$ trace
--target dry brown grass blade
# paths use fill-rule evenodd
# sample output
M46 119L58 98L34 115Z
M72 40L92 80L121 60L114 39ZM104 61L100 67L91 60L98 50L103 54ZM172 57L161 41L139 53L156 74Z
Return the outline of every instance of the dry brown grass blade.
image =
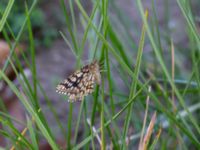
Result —
M172 71L171 69L172 74L171 74L173 82L174 82L175 68L175 58L174 45L172 39L171 41L171 67ZM172 101L174 112L176 112L175 97L174 93L174 89L172 89Z
M143 139L140 148L139 146L139 150L146 150L150 139L153 132L154 126L156 119L156 113L155 111L152 117L149 125L147 129L147 131Z
M28 129L26 126L21 133L21 134L23 137L26 133ZM15 150L15 146L14 145L9 149L11 150ZM16 143L17 146L18 142L18 141L22 140L21 139L19 136Z
M149 96L147 96L146 103L145 116L144 115L143 125L140 138L139 146L138 150L139 149L141 148L144 135L144 131L145 129L146 123L148 112L149 100ZM148 91L151 92L151 87L150 88L149 86Z

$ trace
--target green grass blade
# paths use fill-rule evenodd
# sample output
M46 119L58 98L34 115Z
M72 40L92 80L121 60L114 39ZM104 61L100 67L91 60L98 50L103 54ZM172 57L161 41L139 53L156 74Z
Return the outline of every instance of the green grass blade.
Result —
M11 10L11 9L13 6L15 0L9 0L9 1L5 10L0 21L0 33L2 31L5 24L8 16Z
M25 26L27 22L28 18L26 17L23 23L22 24L22 25L19 32L13 45L12 46L11 51L10 49L10 53L8 57L8 58L5 63L2 70L3 72L7 69L9 62L9 58L10 60L13 55L15 49L18 43L25 28ZM37 3L37 0L34 0L32 4L30 9L29 10L28 14L30 15L32 12ZM1 80L1 76L0 78Z
M138 53L136 61L136 65L134 73L135 73L135 74L136 79L139 75L139 73L141 62L143 51L144 43L145 39L145 35L146 29L145 25L143 25L142 30L141 36L139 44ZM123 137L122 141L123 141L122 149L125 149L126 147L126 139L129 126L131 117L132 117L132 111L133 103L131 103L131 104L128 108L124 126ZM137 83L137 79L135 80L133 76L132 81L130 92L129 97L130 100L134 95L136 91ZM146 11L145 15L145 19L147 19L148 15L148 11Z
M39 150L38 143L37 141L35 132L33 127L34 121L33 119L32 122L28 116L26 117L27 119L27 125L30 135L30 139L31 137L32 144L34 148L34 150Z
M30 14L28 12L28 7L26 3L25 7L26 5L26 11L27 23L29 36L30 46L31 62L32 60L31 65L32 63L31 68L32 73L33 87L33 97L35 101L38 101L37 94L37 74L36 69L35 54L35 48L33 35L32 31L32 27L30 18Z
M54 139L52 139L51 135L47 129L46 128L42 121L38 115L37 111L36 113L34 109L31 105L30 105L25 96L26 95L21 94L21 93L13 83L6 77L4 73L0 70L0 77L4 79L11 89L16 95L22 103L26 109L30 114L30 115L34 117L37 125L38 125L38 127L51 146L54 150L58 150L59 149Z
M104 128L105 127L109 126L112 122L114 120L118 118L130 105L135 99L144 89L149 83L149 81L144 84L143 85L135 94L132 98L132 99L127 102L129 103L125 103L127 104L119 111L109 120L104 124ZM77 150L84 146L86 144L95 136L96 136L97 133L99 133L101 128L99 128L96 133L93 133L95 134L89 136L86 138L79 144L74 147L73 146L73 150Z
M182 96L181 95L176 86L172 80L172 79L168 71L167 70L166 66L163 61L158 49L155 42L153 37L149 28L149 26L146 19L145 18L144 12L141 2L138 0L137 1L137 2L142 18L144 23L146 27L150 42L151 42L153 49L156 55L156 57L160 64L165 75L169 81L170 84L175 93L175 94L177 97L181 105L187 112L189 116L189 118L199 134L200 134L200 128L197 123L197 122L190 112L189 112L185 103Z
M72 29L69 17L67 11L66 6L64 0L60 0L60 4L63 11L63 13L65 17L66 24L69 32L72 39L72 42L74 47L73 47L76 52L77 56L78 54L79 49L78 46L78 42L77 42L75 37L76 37L74 33L73 34L73 29Z

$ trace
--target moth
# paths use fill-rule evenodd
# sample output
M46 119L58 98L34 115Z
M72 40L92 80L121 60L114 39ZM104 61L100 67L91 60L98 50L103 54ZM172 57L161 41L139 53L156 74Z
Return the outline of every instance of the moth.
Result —
M82 67L81 69L76 71L69 76L69 77L59 84L57 85L56 90L57 88L56 92L67 95L69 99L67 100L70 102L79 101L77 100L82 101L84 97L90 94L94 91L94 85L96 84L100 85L101 80L100 67L99 62L96 60L91 63Z

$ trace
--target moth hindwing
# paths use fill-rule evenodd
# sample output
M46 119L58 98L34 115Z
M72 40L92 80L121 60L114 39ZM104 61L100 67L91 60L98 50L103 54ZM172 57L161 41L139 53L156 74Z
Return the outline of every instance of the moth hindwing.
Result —
M79 70L76 71L72 74L66 79L64 81L57 85L56 90L59 93L67 95L69 97L69 101L71 102L79 100L83 100L84 97L93 92L95 83L100 84L101 80L100 69L98 61L93 61L92 63L84 66Z

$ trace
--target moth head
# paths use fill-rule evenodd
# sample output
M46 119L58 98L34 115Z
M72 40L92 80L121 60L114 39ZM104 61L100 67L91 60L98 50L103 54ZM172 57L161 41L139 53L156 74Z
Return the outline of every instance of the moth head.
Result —
M100 85L101 81L100 67L99 62L96 60L94 60L91 65L90 68L90 69L92 73L93 75L94 73L94 76L96 83Z

